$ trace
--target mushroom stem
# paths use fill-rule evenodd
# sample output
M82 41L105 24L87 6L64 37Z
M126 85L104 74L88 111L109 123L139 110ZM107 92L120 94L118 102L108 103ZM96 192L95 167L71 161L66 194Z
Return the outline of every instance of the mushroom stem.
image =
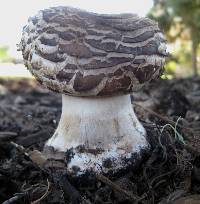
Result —
M100 150L101 154L98 158L102 166L102 161L111 157L117 159L123 155L125 157L131 157L132 153L138 153L142 149L146 149L148 146L145 136L146 134L145 130L137 118L133 110L131 102L130 95L106 97L96 98L98 97L77 97L62 95L62 115L58 126L52 138L47 141L46 146L50 146L59 151L64 152L72 148L83 147L83 149L87 150L87 160L91 160L92 157L91 150ZM78 166L82 165L77 164Z

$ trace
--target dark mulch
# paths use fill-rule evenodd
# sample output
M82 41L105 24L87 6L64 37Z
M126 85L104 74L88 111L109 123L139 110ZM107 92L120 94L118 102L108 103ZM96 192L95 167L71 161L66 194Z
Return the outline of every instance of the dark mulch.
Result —
M31 150L37 150L41 151L45 140L51 136L56 128L61 111L61 99L60 95L47 91L34 83L36 82L29 80L0 80L0 203L8 204L15 203L30 203L34 204L39 203L86 203L105 204L118 203L122 204L137 203L145 203L149 204L158 203L162 204L169 203L183 203L187 200L192 204L195 198L200 204L200 198L195 195L200 193L200 99L200 78L191 78L189 79L180 79L169 81L160 81L152 84L141 92L133 94L135 108L148 133L148 137L152 147L151 152L146 156L141 164L136 169L132 169L122 175L113 177L102 175L87 175L92 178L85 183L83 179L79 181L74 181L63 169L57 170L53 170L47 166L42 168L38 162L34 163L28 154ZM163 131L161 127L168 124ZM177 123L179 116L183 117Z

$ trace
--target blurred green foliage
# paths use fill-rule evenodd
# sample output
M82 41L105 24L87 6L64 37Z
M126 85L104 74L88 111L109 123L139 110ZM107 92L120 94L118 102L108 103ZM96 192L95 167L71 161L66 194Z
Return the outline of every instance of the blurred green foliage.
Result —
M174 44L178 39L179 43L179 46L175 48L175 53L173 50L173 55L167 64L166 69L167 67L167 71L171 72L171 70L175 69L175 63L183 64L185 66L189 66L193 68L193 74L196 75L198 74L198 65L197 61L199 49L200 39L200 0L154 0L154 6L149 14L149 17L159 22L160 26L165 33L169 42Z
M192 63L191 60L192 56L190 46L191 48L191 43L187 41L181 41L179 45L177 46L173 46L174 48L172 49L174 49L166 63L165 70L165 74L169 76L175 76L178 66L191 67L192 67ZM192 74L192 69L188 69L190 70L186 70L188 75Z
M168 61L170 62L167 62L165 67L166 71L165 74L168 75L172 76L176 73L175 72L177 65L177 63L173 61Z
M0 47L0 63L5 62L11 61L12 58L11 57L8 53L8 47L4 46L5 47Z

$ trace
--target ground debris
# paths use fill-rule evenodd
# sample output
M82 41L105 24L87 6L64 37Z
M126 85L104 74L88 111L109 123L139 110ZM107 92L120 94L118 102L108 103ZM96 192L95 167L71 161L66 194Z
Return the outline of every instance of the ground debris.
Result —
M110 204L114 203L125 204L131 204L135 203L142 204L189 203L200 203L200 198L196 195L200 193L200 141L200 78L190 78L188 79L177 79L169 81L163 80L152 84L141 92L133 94L134 103L139 105L133 105L140 119L143 123L148 133L148 139L152 147L151 151L144 159L137 169L132 169L124 174L113 177L106 175L99 175L96 177L92 175L87 176L92 178L90 182L73 180L62 168L52 169L50 163L46 164L46 160L42 152L44 141L52 135L56 127L61 111L61 96L45 90L39 86L32 80L0 80L0 87L6 87L6 92L0 95L0 203L7 204L13 203L26 204L37 204L35 203L48 204L80 203L87 204ZM66 164L58 164L62 167Z

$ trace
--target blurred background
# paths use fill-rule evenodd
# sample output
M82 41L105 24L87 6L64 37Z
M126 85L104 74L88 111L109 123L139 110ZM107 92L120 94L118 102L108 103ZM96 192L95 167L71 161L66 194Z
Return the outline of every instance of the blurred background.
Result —
M62 5L66 6L70 6L83 9L94 12L103 13L136 13L139 15L144 16L148 14L153 5L152 0L140 0L140 3L138 5L138 0L122 0L118 1L114 0L76 0L22 0L16 1L10 0L6 0L1 4L0 11L0 72L0 76L7 77L31 77L30 73L26 69L23 65L22 57L21 52L17 52L17 45L20 41L23 26L26 25L28 18L36 14L38 10L44 9L53 6L58 6Z
M99 13L122 13L127 12L132 13L136 13L141 16L147 16L159 22L160 26L165 34L169 43L168 48L170 55L167 61L165 75L162 77L170 79L176 77L186 77L194 75L198 75L200 63L200 51L199 47L200 39L200 0L139 0L127 0L120 1L110 0L109 1L103 0L56 0L58 1L50 0L24 0L16 1L8 0L1 3L0 12L0 76L18 77L22 76L31 77L29 73L23 65L22 57L20 52L17 52L17 48L16 44L20 42L21 35L23 26L26 24L28 17L34 15L39 10L53 6L64 5L76 7Z

